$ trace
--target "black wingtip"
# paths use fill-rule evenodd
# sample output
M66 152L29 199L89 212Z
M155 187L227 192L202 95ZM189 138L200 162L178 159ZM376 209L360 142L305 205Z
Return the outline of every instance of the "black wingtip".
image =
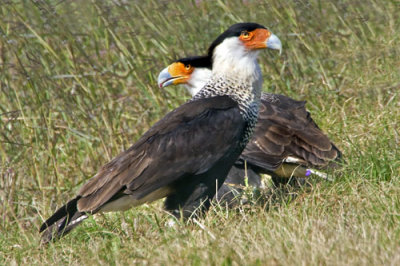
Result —
M87 218L88 218L88 214L84 212L79 212L77 206L77 201L79 200L79 196L66 204L60 208L48 219L40 226L39 232L42 233L41 240L41 245L46 244L50 242L58 239L70 232L74 228Z
M41 239L41 245L46 244L47 244L52 241L56 240L62 237L67 234L73 229L86 219L88 218L88 214L81 212L77 212L71 216L68 215L62 218L58 221L45 229L42 234Z
M79 198L77 197L66 204L60 208L49 218L42 224L39 230L39 233L41 233L61 219L65 217L74 215L77 211L77 202Z

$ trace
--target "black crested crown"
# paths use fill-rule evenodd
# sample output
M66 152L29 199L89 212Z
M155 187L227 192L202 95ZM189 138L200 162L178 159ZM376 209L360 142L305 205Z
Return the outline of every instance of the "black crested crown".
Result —
M208 54L204 56L195 56L183 58L177 60L174 62L180 62L184 64L189 64L194 67L201 68L207 68L212 69L212 57L215 47L222 43L224 39L235 36L239 36L244 31L252 31L256 29L261 28L266 29L266 27L256 23L246 22L244 23L238 23L233 25L220 35L217 38L210 46L208 49Z
M195 56L183 58L177 60L174 62L179 62L184 64L186 65L188 64L196 68L207 68L211 69L212 67L212 63L211 58L207 55L205 56Z
M240 36L240 34L244 31L252 31L259 28L266 29L266 27L256 23L246 22L244 23L238 23L233 25L220 35L217 38L210 46L208 50L208 55L211 59L213 54L213 53L216 46L217 46L221 43L227 38L229 37Z

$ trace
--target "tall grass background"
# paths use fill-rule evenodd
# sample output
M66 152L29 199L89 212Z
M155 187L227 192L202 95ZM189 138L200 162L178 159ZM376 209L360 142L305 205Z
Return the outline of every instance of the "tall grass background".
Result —
M400 2L395 0L285 1L166 1L162 0L136 1L23 1L1 0L0 9L0 264L129 264L133 263L148 264L289 265L400 264L400 153L399 149L400 103ZM43 248L39 246L38 227L57 207L75 194L81 185L114 156L131 145L156 121L190 97L183 87L159 89L156 83L158 72L173 60L185 56L203 54L213 39L230 25L242 21L254 21L269 27L284 43L281 57L272 51L263 52L260 61L264 77L264 91L284 94L299 100L307 100L307 107L315 120L343 152L346 163L333 182L314 180L310 188L292 191L297 197L278 191L267 192L273 195L262 204L247 204L231 210L215 205L205 218L193 223L179 223L174 227L165 226L169 216L163 212L161 201L125 212L102 215L90 219L62 240Z

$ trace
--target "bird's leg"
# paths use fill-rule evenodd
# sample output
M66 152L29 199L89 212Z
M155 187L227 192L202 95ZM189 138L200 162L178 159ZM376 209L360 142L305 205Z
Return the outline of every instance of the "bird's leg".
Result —
M192 179L190 183L180 182L183 184L177 184L175 193L167 197L164 204L164 208L173 215L178 218L182 218L186 219L192 217L193 215L200 216L206 212L209 208L212 200L218 190L221 186L225 179L225 177L216 179L212 177L205 178L200 176L197 177L202 181L200 182L196 181L196 179Z

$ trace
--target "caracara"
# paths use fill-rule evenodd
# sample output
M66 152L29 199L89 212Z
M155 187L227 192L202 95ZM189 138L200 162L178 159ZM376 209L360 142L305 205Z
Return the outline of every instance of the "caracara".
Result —
M218 199L230 201L238 194L245 183L244 177L248 177L248 184L257 187L261 184L260 174L271 174L276 185L289 180L290 177L306 177L313 174L326 178L326 174L315 169L334 168L341 157L341 153L337 148L319 128L306 110L304 101L297 101L282 95L267 93L262 93L258 122L253 135L240 157L235 163L228 175L225 182L216 195ZM193 97L195 96L211 77L211 67L216 70L219 66L208 55L184 58L177 60L160 72L158 79L158 84L162 88L172 85L183 84Z
M43 243L67 233L91 214L112 211L123 211L135 206L166 197L165 206L166 210L179 217L186 217L206 211L210 205L210 201L224 181L230 169L243 150L251 136L257 120L262 84L262 76L257 60L259 51L266 48L281 49L281 44L278 38L263 26L255 23L240 23L232 26L218 37L209 48L209 55L218 67L214 69L208 82L191 100L169 113L148 130L135 144L105 165L83 186L75 197L55 212L40 228Z

